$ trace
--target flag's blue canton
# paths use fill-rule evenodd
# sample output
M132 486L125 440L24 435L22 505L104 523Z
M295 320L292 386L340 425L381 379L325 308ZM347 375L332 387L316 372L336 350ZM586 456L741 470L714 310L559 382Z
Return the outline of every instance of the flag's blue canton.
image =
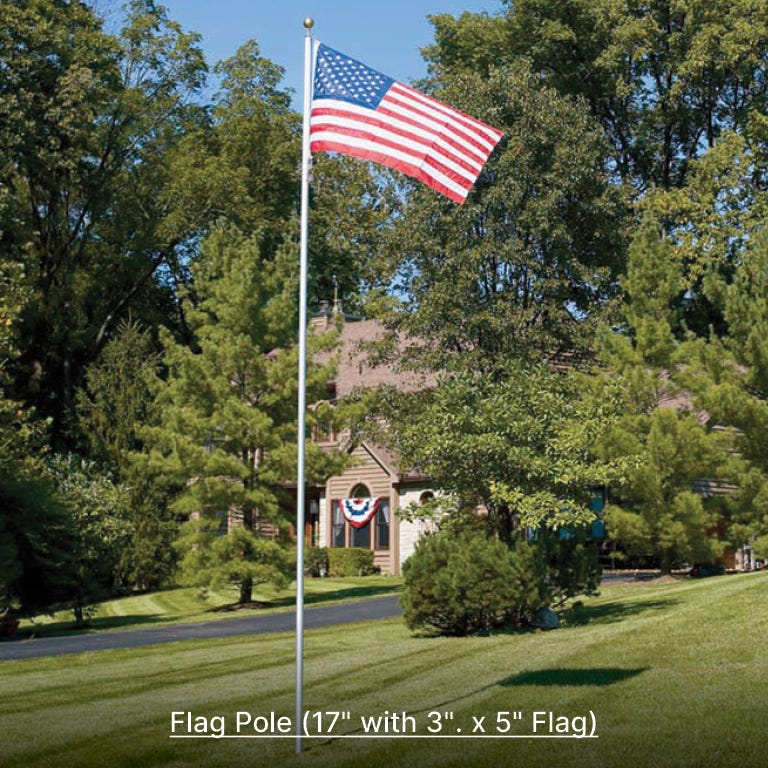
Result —
M317 49L314 85L314 99L328 98L341 100L370 109L375 109L395 80L359 62L320 43Z

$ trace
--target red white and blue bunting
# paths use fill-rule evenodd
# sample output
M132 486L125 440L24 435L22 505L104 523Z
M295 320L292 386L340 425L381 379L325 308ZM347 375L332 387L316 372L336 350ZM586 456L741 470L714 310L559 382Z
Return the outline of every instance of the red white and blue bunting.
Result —
M371 520L378 510L381 499L376 497L369 497L367 498L356 498L342 499L339 503L345 519L355 528L362 528Z

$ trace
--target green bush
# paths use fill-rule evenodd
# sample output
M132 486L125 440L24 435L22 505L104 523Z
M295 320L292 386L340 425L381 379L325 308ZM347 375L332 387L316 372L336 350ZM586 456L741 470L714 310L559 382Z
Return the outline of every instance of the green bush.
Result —
M328 571L330 576L338 577L363 576L375 573L374 562L374 554L372 550L364 548L354 547L350 548L328 548L328 560L329 566Z
M311 577L317 577L328 576L329 572L329 558L328 549L324 547L313 547L305 550L304 555L304 570L305 574Z
M464 635L508 624L519 626L530 622L538 610L547 604L547 594L533 547L525 542L518 543L514 549L478 530L465 530L457 533L443 532L424 537L417 544L415 552L403 565L404 591L401 597L405 620L409 629L449 635Z

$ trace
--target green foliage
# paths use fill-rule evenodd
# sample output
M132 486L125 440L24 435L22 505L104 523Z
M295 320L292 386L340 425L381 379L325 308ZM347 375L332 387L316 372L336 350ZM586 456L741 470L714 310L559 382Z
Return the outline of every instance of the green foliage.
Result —
M145 425L138 435L144 444L143 452L135 454L132 472L156 478L179 490L170 509L182 516L202 514L204 519L186 526L177 546L182 574L196 583L221 579L239 583L242 602L248 602L252 580L279 579L280 565L275 541L260 541L254 530L265 523L280 531L287 529L290 497L284 485L296 475L298 358L294 343L293 282L290 265L284 262L293 250L285 251L276 262L265 263L260 260L260 237L245 237L234 228L222 226L206 239L200 257L192 267L196 301L186 309L196 340L191 347L164 336L167 379L159 384L154 407L159 417L155 425ZM317 446L307 445L307 478L319 480L342 464L340 458L323 454ZM326 382L331 378L330 367L308 364L308 402L324 398ZM223 537L215 536L216 516L230 512L243 522ZM236 551L240 545L258 559L241 558ZM312 337L312 349L330 339Z
M486 76L473 73L442 81L437 95L505 131L505 137L494 152L466 203L458 207L415 185L408 189L408 203L387 236L388 266L383 276L393 281L401 301L384 318L391 326L423 342L413 345L417 365L435 370L493 371L504 367L509 358L540 359L558 349L587 348L593 321L603 311L605 301L616 292L616 279L624 263L626 208L620 191L611 186L604 168L605 140L581 103L560 97L521 61Z
M624 326L603 333L603 361L624 391L624 412L596 447L599 456L606 460L626 460L627 472L612 487L617 502L605 510L609 535L630 558L651 557L666 571L686 561L713 561L722 552L722 543L706 533L715 526L717 509L692 492L696 482L711 480L726 481L733 478L732 460L728 458L732 441L729 433L709 431L701 414L695 411L690 396L676 380L681 372L676 367L681 351L677 338L681 326L673 304L682 289L681 270L670 257L670 246L652 221L646 221L638 231L630 251L630 262L624 286L627 294L624 306Z
M375 573L374 562L374 550L357 547L350 547L348 548L331 548L327 549L328 565L328 575L336 577L365 576Z
M490 81L494 73L524 59L544 86L585 105L594 123L599 126L609 148L603 155L614 184L624 189L641 211L652 211L673 236L672 258L683 268L687 293L680 303L689 329L706 336L712 326L724 333L716 283L727 284L739 260L739 254L766 218L765 178L768 126L765 118L768 92L764 51L768 42L765 0L664 1L644 5L628 0L570 0L554 3L541 0L507 1L507 12L493 17L467 13L456 19L446 15L433 17L436 43L425 49L434 85L465 81L477 75Z
M145 426L139 433L147 448L134 456L135 471L161 476L183 488L173 507L180 514L236 508L250 527L258 518L285 525L280 501L288 498L283 483L295 477L297 418L296 410L297 350L292 346L294 329L292 312L285 310L293 305L293 284L287 264L260 264L258 237L244 237L232 228L215 231L206 241L200 258L193 267L197 305L188 307L189 320L197 338L192 348L165 336L165 364L168 368L167 380L160 385L154 406L159 414L159 424ZM336 465L334 457L325 457L317 446L307 445L307 477L320 479ZM308 364L308 402L323 398L331 369ZM312 344L329 342L316 337Z
M620 373L631 386L633 397L642 398L644 389L656 397L659 389L658 373L670 369L675 352L676 338L680 333L680 319L673 306L684 289L680 265L672 258L672 248L668 239L663 236L656 221L647 216L636 232L630 247L627 272L621 283L625 295L621 309L623 323L611 332L605 330L601 336L600 359L609 369ZM653 407L656 403L648 402L648 406Z
M173 499L179 491L179 487L161 475L142 476L137 471L125 481L130 493L129 514L131 534L129 544L123 555L121 567L126 583L137 589L148 590L166 586L172 581L177 559L173 544L179 533L179 527L185 518L180 519L171 506Z
M503 540L510 541L516 526L557 528L594 519L589 504L595 487L606 485L623 472L621 460L597 460L594 450L606 428L617 418L615 397L608 386L590 391L587 380L576 375L562 374L549 365L529 365L509 361L507 375L502 380L487 376L459 376L441 381L433 391L416 397L413 406L400 411L398 399L391 415L394 425L393 440L401 454L404 465L414 467L428 475L436 487L452 497L454 506L471 510L480 505L488 511L488 524Z
M415 553L403 564L404 590L401 598L406 624L410 629L450 635L465 635L510 624L519 626L531 620L538 609L547 604L545 590L531 547L523 542L512 550L504 543L477 530L470 529L456 534L437 533L423 537L417 543Z
M650 556L666 571L685 562L712 562L722 553L722 543L706 534L717 522L717 508L692 491L696 481L723 478L727 459L727 436L707 431L693 415L675 412L669 408L659 408L650 414L627 417L606 439L600 450L609 455L625 450L621 445L629 434L635 441L636 467L629 472L625 481L616 485L613 491L619 501L605 510L609 536L633 557Z
M501 55L530 57L532 65L561 93L583 98L611 141L614 166L624 180L643 190L653 186L667 188L684 185L691 160L712 147L724 133L734 130L756 138L768 101L764 62L761 52L768 46L768 5L762 0L711 0L670 0L642 5L630 0L570 0L556 4L541 0L517 0L508 3L508 14L497 23L508 30L508 48Z
M78 410L80 427L88 439L90 456L115 470L121 476L130 496L128 507L130 538L122 553L119 572L126 584L143 589L161 586L170 578L176 560L172 544L178 533L179 522L169 505L180 488L157 474L141 470L130 463L130 454L143 448L138 433L140 429L157 423L157 415L154 409L154 398L159 382L161 358L150 332L137 324L121 323L115 335L105 346L96 361L88 368L84 387L78 391Z
M580 525L554 531L539 529L536 533L534 546L529 547L531 557L535 557L540 562L539 569L544 572L544 587L550 604L559 607L578 595L592 596L598 594L601 576L601 570L598 560L598 545L591 537L591 526Z
M89 616L93 604L109 595L125 590L128 586L126 567L132 532L129 509L130 493L126 486L115 482L108 476L98 471L94 463L71 455L57 455L46 461L46 468L59 496L70 512L74 539L72 547L72 575L74 582L72 605L77 625L81 626Z
M4 257L5 251L0 251L0 616L12 614L31 615L60 604L71 597L74 586L73 557L75 538L71 515L35 455L44 450L43 426L22 403L6 396L7 389L11 384L6 365L18 355L19 316L29 296L22 265ZM0 217L3 213L4 190L0 188Z
M386 268L383 262L382 251L393 216L398 209L396 194L385 173L372 173L370 167L356 159L327 153L319 153L313 157L309 220L310 231L309 256L310 264L308 291L310 307L339 294L345 312L356 313L364 302L366 311L371 300L370 293L386 285Z
M174 314L168 288L153 279L162 264L173 270L177 265L177 246L187 233L164 231L162 224L169 210L161 204L168 152L201 111L189 109L188 100L202 85L205 67L196 36L185 34L154 1L134 0L126 5L123 29L108 35L88 3L42 0L31 3L0 4L0 60L4 85L0 98L0 187L3 191L2 242L3 252L26 266L26 280L33 291L22 315L19 358L12 365L17 393L52 421L50 440L60 449L78 443L73 418L75 390L88 363L94 359L117 322L131 313L153 324Z
M85 377L85 387L78 391L78 406L81 428L89 440L90 456L112 464L121 471L127 470L129 453L138 450L141 446L137 433L138 426L153 421L152 407L153 391L156 386L161 362L160 356L148 330L135 323L124 322L119 325L115 335L105 346L98 357L89 367Z
M283 69L262 56L255 40L246 42L230 57L218 63L214 69L219 86L210 109L212 120L195 126L184 134L169 153L167 182L162 192L162 202L170 213L164 224L169 233L188 232L199 238L208 235L219 219L225 219L245 232L260 233L260 258L273 259L295 208L295 198L299 172L300 140L297 114L290 109L290 93L280 85Z
M69 511L57 496L51 483L43 476L32 477L21 473L17 467L11 472L4 466L0 471L0 614L35 615L62 604L71 598L75 588L74 561L76 546L76 534Z
M719 338L688 340L681 348L679 358L683 366L679 378L695 396L697 403L709 413L712 422L727 430L734 445L729 464L731 478L736 487L735 494L724 500L722 513L727 524L727 536L732 548L737 549L754 538L764 538L768 532L768 465L764 448L768 437L768 326L766 322L768 253L768 238L762 232L741 253L730 285L721 284L719 289L727 332Z
M305 550L304 557L304 568L306 575L314 578L328 576L330 571L330 561L328 548L322 547L311 547Z
M434 43L421 50L428 63L431 78L439 82L443 82L460 73L475 73L486 77L501 64L509 64L509 57L505 55L509 41L509 28L504 19L482 13L472 13L464 11L458 18L448 14L435 14L428 17L434 28Z
M239 603L243 604L251 602L253 586L264 583L272 584L277 589L285 588L296 565L292 554L275 541L266 539L242 525L233 525L227 533L220 533L221 519L216 516L205 516L185 522L175 545L180 555L179 568L179 582L184 585L201 587L203 591L233 584L239 589Z

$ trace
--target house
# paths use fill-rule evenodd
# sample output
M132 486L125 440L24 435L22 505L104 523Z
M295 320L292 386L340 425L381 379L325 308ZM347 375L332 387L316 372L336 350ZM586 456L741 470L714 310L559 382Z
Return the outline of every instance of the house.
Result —
M410 504L422 503L434 494L427 476L402 469L395 455L383 446L364 440L357 441L325 430L313 438L328 449L346 449L354 459L353 465L341 474L329 478L325 485L307 488L307 542L310 546L331 547L367 547L374 551L374 564L384 573L399 575L404 561L413 553L416 541L424 531L425 523L402 521L396 513ZM406 391L414 391L432 384L435 380L417 374L397 371L391 365L370 363L365 344L382 338L383 330L377 321L341 315L337 305L331 311L325 303L311 321L311 331L322 332L338 321L342 323L338 347L338 368L335 380L327 385L331 403L361 388L388 385ZM353 500L357 500L358 519L354 519Z
M400 575L403 562L414 552L416 543L429 524L425 522L400 519L397 512L410 505L421 505L436 493L428 476L400 467L397 455L385 447L365 439L355 440L349 435L339 435L327 430L312 436L317 443L328 448L346 450L355 460L354 464L342 473L329 478L325 484L308 488L306 503L307 518L305 534L308 546L322 547L364 547L374 550L374 564L384 573ZM370 359L366 345L381 338L385 331L377 321L341 315L337 305L331 311L326 303L311 319L311 328L316 332L323 332L338 322L340 326L337 373L334 381L328 383L328 400L332 403L364 387L391 386L403 391L416 391L435 385L435 377L401 371L389 364L378 364ZM712 480L700 480L692 488L704 498L734 493L734 485ZM753 553L746 545L738 552L726 552L724 560L726 567L740 570L755 567ZM686 392L663 395L658 407L682 411L696 411ZM602 512L607 490L603 489L595 497L595 512ZM709 415L696 412L697 419L703 423ZM362 524L352 518L359 511ZM723 531L712 530L712 535L723 536ZM597 538L601 540L606 536L603 531ZM610 541L602 545L610 550ZM357 509L353 500L360 500Z

